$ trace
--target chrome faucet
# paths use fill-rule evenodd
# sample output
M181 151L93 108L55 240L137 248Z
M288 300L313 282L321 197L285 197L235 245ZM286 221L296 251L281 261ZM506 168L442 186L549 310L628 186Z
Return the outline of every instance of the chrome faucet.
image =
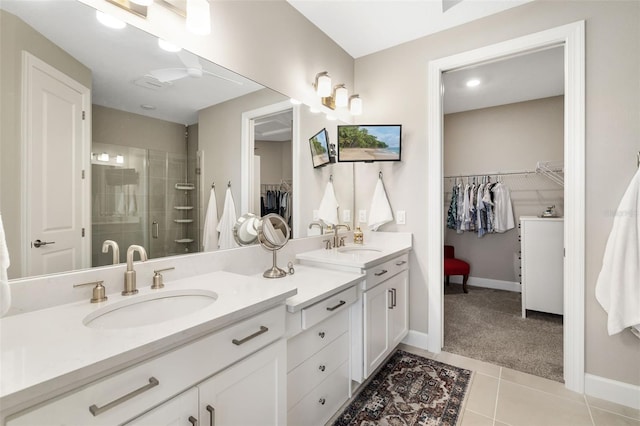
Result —
M102 249L102 253L108 253L110 246L112 249L112 264L116 264L120 263L119 258L119 248L118 243L112 240L106 240L103 242Z
M349 232L351 230L350 226L347 224L337 224L333 226L334 233L333 240L333 247L336 248L344 245L344 239L339 237L338 234L338 230L341 226L342 227L346 228Z
M127 269L125 273L124 282L124 289L121 294L125 296L129 295L133 295L139 292L136 287L136 273L133 267L133 257L136 250L139 254L141 261L145 261L148 259L147 254L143 246L135 245L130 245L127 250Z
M320 230L320 235L324 235L324 228L322 222L318 221L312 221L309 225L308 229L312 229L313 226L318 226Z

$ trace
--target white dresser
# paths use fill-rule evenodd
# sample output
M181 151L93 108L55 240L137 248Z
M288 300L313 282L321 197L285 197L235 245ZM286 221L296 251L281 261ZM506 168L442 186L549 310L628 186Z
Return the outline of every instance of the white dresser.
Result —
M564 255L563 218L542 218L534 216L520 216L521 240L522 296L522 316L526 318L526 311L530 310L563 315L563 269Z

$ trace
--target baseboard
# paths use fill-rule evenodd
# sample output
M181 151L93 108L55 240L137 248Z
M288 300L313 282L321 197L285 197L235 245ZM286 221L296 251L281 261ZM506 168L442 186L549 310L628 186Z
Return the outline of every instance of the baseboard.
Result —
M413 330L409 330L408 334L402 341L402 343L422 349L427 350L427 343L428 339L427 333L420 332Z
M585 376L585 394L635 409L640 409L640 386L625 383L586 373Z
M521 293L521 284L518 282L514 282L499 280L490 279L470 276L467 283L472 286L502 290L503 290ZM450 283L462 284L462 276L450 276Z

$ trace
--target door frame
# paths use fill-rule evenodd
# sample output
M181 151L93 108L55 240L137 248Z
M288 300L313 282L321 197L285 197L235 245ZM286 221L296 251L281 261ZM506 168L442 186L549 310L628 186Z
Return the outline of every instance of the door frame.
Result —
M253 205L254 195L252 190L254 179L254 164L253 159L255 144L253 126L253 120L257 118L287 110L292 110L292 163L293 197L292 210L293 214L292 221L292 239L301 237L299 214L300 210L300 165L298 160L300 153L300 107L287 100L281 102L244 112L241 119L241 181L240 214L244 214L250 211L256 211Z
M81 241L81 268L87 268L91 266L91 176L90 162L91 142L91 90L54 67L30 53L23 50L21 75L22 79L21 96L21 123L20 166L21 170L20 199L22 218L20 230L20 249L22 260L20 267L21 277L31 276L29 270L31 263L30 255L31 231L30 219L31 209L29 198L30 188L37 183L31 180L30 166L32 133L28 102L31 86L32 69L37 68L53 77L82 95L82 109L85 115L82 121L81 149L83 177L81 187L82 207L81 220L85 233Z
M430 177L427 189L428 205L442 207L428 209L427 216L427 264L433 266L427 270L428 288L428 323L427 350L439 354L443 344L443 256L444 233L443 186L443 96L442 73L449 71L555 46L564 46L564 168L565 172L564 283L564 334L563 338L564 358L564 376L566 388L580 393L584 393L584 362L585 266L585 21L573 23L428 62L428 156L427 165Z

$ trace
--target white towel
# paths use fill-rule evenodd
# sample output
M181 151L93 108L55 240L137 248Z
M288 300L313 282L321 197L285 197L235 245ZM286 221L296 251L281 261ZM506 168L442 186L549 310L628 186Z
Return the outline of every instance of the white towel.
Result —
M128 215L132 216L136 215L137 211L137 198L135 189L131 189L130 193L129 194Z
M235 205L230 187L228 187L226 192L223 210L217 229L220 233L218 242L220 249L224 249L233 248L238 246L233 235L233 228L237 219Z
M126 213L126 207L125 194L122 188L119 194L117 194L116 214L121 215L125 215Z
M7 270L10 265L10 261L1 214L0 215L0 317L4 315L9 310L11 303L11 296L10 287L8 283L8 279Z
M325 191L318 210L318 218L328 225L334 225L339 223L338 218L338 209L339 205L335 195L333 183L329 181L326 186Z
M374 192L371 204L369 209L368 228L373 231L377 231L379 227L389 222L393 221L393 214L383 184L382 179L378 179Z
M214 188L211 187L209 201L205 215L203 233L203 243L204 251L212 251L218 249L218 223L217 202Z
M596 298L608 315L608 335L616 334L628 327L640 328L640 168L632 180L619 205L614 218L612 230L609 236L605 249L602 268L597 281L595 290Z

